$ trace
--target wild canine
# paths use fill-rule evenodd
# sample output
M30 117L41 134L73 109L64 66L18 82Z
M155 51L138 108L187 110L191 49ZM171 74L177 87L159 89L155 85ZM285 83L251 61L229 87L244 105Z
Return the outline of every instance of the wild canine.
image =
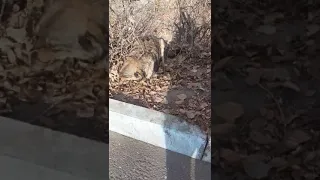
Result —
M106 15L107 11L105 1L97 0L46 0L44 6L44 13L33 30L34 34L37 38L34 44L33 50L38 51L52 51L56 59L63 59L67 57L71 57L84 60L90 60L99 61L106 57L107 57L107 36Z
M166 42L162 38L158 38L154 36L146 36L138 38L138 39L129 55L125 57L124 63L122 67L119 72L119 76L121 80L137 80L150 79L154 72L158 72L161 63L164 68Z

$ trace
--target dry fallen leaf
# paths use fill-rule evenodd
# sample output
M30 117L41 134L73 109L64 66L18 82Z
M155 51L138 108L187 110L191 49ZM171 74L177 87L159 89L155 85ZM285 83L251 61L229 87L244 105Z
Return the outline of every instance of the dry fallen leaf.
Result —
M83 118L89 118L94 116L94 108L90 107L85 107L87 108L82 108L77 110L77 116Z
M266 116L265 116L268 120L272 120L275 116L275 112L272 110L268 110Z
M307 31L307 36L310 36L316 33L320 30L320 26L316 24L309 24L311 25L307 25L307 28L306 26L308 33Z
M274 13L267 14L264 19L264 23L267 24L272 23L277 19L283 19L284 17L284 15L282 13L278 12L272 12Z
M219 135L228 134L233 131L236 127L234 124L225 123L223 124L216 124L212 125L211 130L211 134L215 135Z
M312 96L318 91L315 90L308 90L305 92L305 96L311 97Z
M163 101L163 99L162 98L158 96L154 96L153 99L154 102L159 103Z
M187 95L185 94L180 94L176 96L181 100L185 100L187 97Z
M269 163L270 166L277 168L282 168L286 166L287 166L288 162L282 157L276 157L272 159Z
M11 48L7 48L6 51L9 63L16 65L17 63L16 57L14 52Z
M254 68L250 68L249 70L249 67L247 71L249 72L249 74L245 80L248 85L252 86L257 84L261 81L260 80L262 74L261 70Z
M5 81L3 84L3 86L5 89L14 91L13 84L9 81Z
M259 144L263 144L262 145L266 144L270 144L276 142L275 140L271 138L268 134L264 134L260 132L255 131L250 133L250 138L255 142Z
M269 69L264 69L260 70L262 71L262 75L261 79L262 78L269 81L273 81L277 80L284 81L289 81L291 78L291 76L289 72L286 68L269 68L271 69L267 68Z
M164 97L163 102L164 104L168 104L169 103L166 97L165 99Z
M223 148L221 149L220 150L220 157L227 161L229 163L233 163L240 162L240 161L242 158L242 156L238 153L232 150Z
M267 87L270 88L275 88L282 87L291 89L297 92L300 92L300 88L294 83L290 81L286 81L284 82L273 82L267 83Z
M208 103L204 102L200 104L200 108L203 109L207 107L208 105Z
M39 60L42 62L50 62L54 60L55 59L55 55L53 51L49 49L45 48L47 49L41 49L37 50Z
M5 97L0 97L0 104L4 104L7 103L7 98Z
M271 167L270 165L263 163L265 162L260 161L248 160L244 160L243 162L243 166L245 171L251 178L260 179L267 177L270 169Z
M73 98L74 95L72 94L62 94L64 95L54 96L45 96L44 98L44 102L50 104L56 104L61 103L65 101L67 101Z
M188 118L193 119L196 115L197 114L193 111L186 111L186 114Z
M26 37L26 32L25 28L15 29L17 28L14 28L10 27L6 29L7 36L11 37L12 38L19 43L23 43Z
M311 136L305 132L301 130L295 130L293 131L288 133L286 137L285 143L288 147L293 148L297 147L298 145L307 141L312 138L311 137Z
M196 73L198 71L194 66L191 70L191 72Z
M264 108L261 108L259 109L261 116L266 116L268 112L268 109Z
M304 163L308 163L309 162L318 159L316 158L320 158L320 150L316 150L318 151L313 151L307 152L305 156L303 161Z
M10 40L7 38L5 38L1 37L0 40L0 50L5 50L7 48L13 47L14 45L14 43Z
M263 128L266 123L266 120L262 118L256 118L251 121L250 126L252 129L256 129L257 130Z
M233 123L236 119L240 117L244 114L244 110L242 105L237 103L232 102L228 102L214 107L213 109L216 114L220 117L231 123Z
M255 154L251 154L246 157L246 160L249 161L264 161L269 158L265 155L261 153L253 153Z
M287 81L283 83L282 86L293 90L297 92L300 92L300 89L298 85L290 81Z
M276 31L276 27L271 25L261 25L263 26L259 26L256 30L258 32L263 33L269 35L271 35L275 33Z
M226 57L216 62L215 63L215 64L212 70L214 72L222 69L228 64L226 63L230 63L228 62L233 59L233 56L230 56Z
M174 103L179 105L184 103L184 100L178 100L180 101L174 101L176 102Z
M61 61L57 60L58 61L55 61L52 63L46 65L44 69L51 72L55 72L54 73L59 70L64 63L65 62Z
M22 59L23 61L24 58L22 54L21 48L22 47L18 46L14 48L14 53L15 53L17 58L20 59Z
M304 173L303 175L305 179L310 180L317 180L317 179L319 176L319 174L315 172L316 173L312 172L306 172L308 173Z

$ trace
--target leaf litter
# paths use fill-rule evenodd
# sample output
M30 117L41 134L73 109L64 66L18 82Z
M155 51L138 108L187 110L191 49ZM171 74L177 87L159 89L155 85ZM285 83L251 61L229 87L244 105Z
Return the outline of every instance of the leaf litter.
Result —
M168 64L166 67L166 74L160 74L149 82L137 82L133 81L129 82L119 82L115 81L110 84L109 89L109 96L113 98L156 110L178 116L193 124L199 125L204 131L208 131L210 128L211 116L210 93L210 72L206 70L211 68L210 63L210 59L202 59L199 63L199 60L190 58L186 58L183 63L179 64L173 59L168 60ZM189 73L185 72L189 69Z
M213 68L215 75L213 79L213 95L216 94L212 100L214 120L211 129L211 134L215 137L213 142L220 155L213 154L212 162L216 172L216 176L223 179L310 179L314 180L319 178L320 165L319 160L319 137L320 127L318 121L320 100L319 95L319 72L318 51L316 47L320 39L315 37L319 34L319 17L318 3L313 4L312 8L308 8L308 13L304 8L309 7L306 2L299 0L292 4L288 2L266 1L228 1L228 7L219 2L215 6L216 10L214 20L221 30L226 32L214 41ZM301 15L305 12L308 16ZM220 77L227 80L222 81Z

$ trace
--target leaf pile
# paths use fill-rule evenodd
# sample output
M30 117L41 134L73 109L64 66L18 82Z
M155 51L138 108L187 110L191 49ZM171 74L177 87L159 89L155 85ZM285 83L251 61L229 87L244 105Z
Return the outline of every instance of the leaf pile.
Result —
M213 155L212 161L216 169L215 176L224 179L318 179L320 168L320 146L319 142L320 128L318 121L319 113L319 63L315 60L319 57L317 47L319 40L317 36L319 32L319 9L319 4L310 6L304 1L286 1L282 2L272 1L233 1L218 2L215 7L216 35L214 47L213 70L215 74L213 78L213 117L214 121L211 130L213 137L213 146L217 147Z

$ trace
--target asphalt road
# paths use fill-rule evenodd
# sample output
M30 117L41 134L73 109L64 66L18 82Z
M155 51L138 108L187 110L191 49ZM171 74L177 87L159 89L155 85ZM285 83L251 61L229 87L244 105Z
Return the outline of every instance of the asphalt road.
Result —
M139 141L129 138L113 132L110 132L109 137L109 176L110 180L211 180L211 165L208 163L193 159L192 159L187 156L176 153Z

